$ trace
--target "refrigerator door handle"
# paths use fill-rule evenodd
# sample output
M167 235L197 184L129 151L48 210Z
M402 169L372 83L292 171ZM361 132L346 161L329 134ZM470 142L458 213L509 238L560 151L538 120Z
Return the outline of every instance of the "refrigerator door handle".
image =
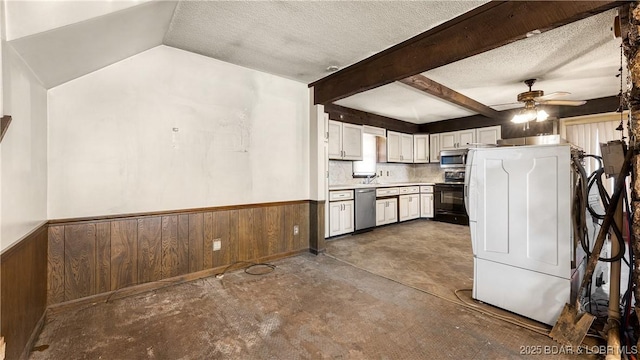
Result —
M469 193L470 179L472 175L472 163L474 159L474 150L470 149L466 156L465 161L465 168L464 191L464 202L466 211L468 215L470 215L469 200ZM472 219L475 220L475 217ZM471 215L470 218L471 221Z

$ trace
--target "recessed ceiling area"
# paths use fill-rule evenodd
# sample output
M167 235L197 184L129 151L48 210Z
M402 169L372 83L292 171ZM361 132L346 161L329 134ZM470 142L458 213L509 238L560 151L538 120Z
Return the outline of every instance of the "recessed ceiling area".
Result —
M423 75L468 97L499 111L523 106L517 100L517 94L528 90L523 81L529 78L539 79L533 87L548 93L563 91L572 93L562 99L584 100L617 95L620 90L620 79L616 77L620 63L620 39L615 39L611 30L617 10L610 10L602 13L534 36L422 73ZM473 114L424 93L417 95L395 83L382 86L334 102L339 105L416 123L425 123L466 116Z
M412 123L419 124L453 118L475 115L476 113L440 99L398 82L394 82L368 91L357 94L335 102L334 103L338 105L392 118Z

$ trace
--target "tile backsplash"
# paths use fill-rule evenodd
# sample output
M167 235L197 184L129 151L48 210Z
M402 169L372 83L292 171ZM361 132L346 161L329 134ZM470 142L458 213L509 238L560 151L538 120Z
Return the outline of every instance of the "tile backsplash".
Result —
M407 182L444 182L444 173L438 164L408 164L386 163L377 163L378 183L384 183ZM352 178L353 168L351 161L339 161L329 160L329 186L359 184L363 182L363 178ZM382 176L379 175L382 170Z

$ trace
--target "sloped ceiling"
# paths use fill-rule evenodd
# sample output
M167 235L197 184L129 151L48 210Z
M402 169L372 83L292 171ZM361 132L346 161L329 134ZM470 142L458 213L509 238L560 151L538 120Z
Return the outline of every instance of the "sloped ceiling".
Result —
M161 44L170 23L176 4L172 1L153 1L122 10L21 38L8 42L22 57L45 87L51 88L109 65Z
M24 1L4 0L5 26L3 39L9 41L62 27L135 6L151 0L92 1L77 0L73 1Z

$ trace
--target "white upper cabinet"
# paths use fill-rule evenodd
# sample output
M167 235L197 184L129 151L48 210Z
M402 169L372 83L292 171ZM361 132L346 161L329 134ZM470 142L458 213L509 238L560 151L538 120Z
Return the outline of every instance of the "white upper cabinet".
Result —
M343 149L344 153L343 160L363 160L363 147L362 149L363 131L362 126L345 123L343 123Z
M328 147L328 153L329 159L342 159L342 123L336 121L328 120L328 140L329 138Z
M441 133L440 136L440 149L443 150L456 149L457 147L458 140L459 138L457 132L450 132L446 133Z
M469 147L472 144L476 142L476 129L467 129L469 130L464 130L452 132L440 133L440 150L449 150Z
M414 136L414 160L413 158L414 163L429 163L429 142L430 134L419 134Z
M393 132L391 131L387 131L387 142L386 140L387 148L387 162L401 162L401 140L400 133Z
M476 129L470 129L468 130L464 130L458 131L458 148L464 148L468 147L473 144L476 143Z
M501 126L496 126L480 128L476 129L477 142L481 144L497 144L497 140L501 139Z
M363 154L362 141L363 139L363 128L361 125L357 125L329 120L329 159L344 160L363 160Z
M413 163L414 147L414 139L413 135L409 134L401 134L401 161L407 163Z
M429 156L430 162L435 163L439 163L440 159L440 134L430 134L429 137Z
M400 133L391 131L387 131L387 161L390 162L413 163L413 135L409 134Z

